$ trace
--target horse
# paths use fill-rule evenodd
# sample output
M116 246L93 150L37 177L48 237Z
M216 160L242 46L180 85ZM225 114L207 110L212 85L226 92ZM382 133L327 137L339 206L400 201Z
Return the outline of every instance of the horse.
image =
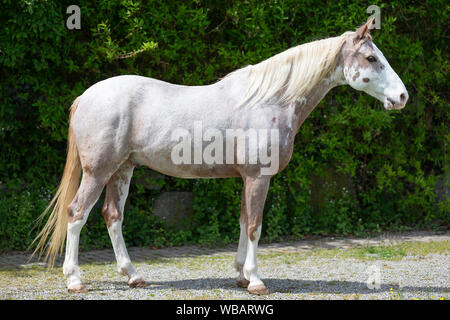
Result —
M143 165L166 175L182 178L222 178L241 177L243 181L240 220L240 234L238 248L234 264L238 273L236 285L247 289L250 294L261 295L270 293L257 273L257 250L260 237L263 211L271 177L284 169L288 164L292 155L295 136L302 124L322 98L335 86L346 85L368 94L382 102L386 110L403 109L408 99L408 93L403 83L371 38L370 30L373 18L354 31L348 31L339 36L318 40L293 47L254 65L250 65L234 71L210 85L198 86L177 85L151 78L133 75L116 76L96 83L75 99L70 109L67 156L61 182L51 202L39 218L50 217L34 240L38 243L34 252L44 252L49 266L53 266L56 255L61 254L65 243L66 247L63 271L69 292L87 292L80 278L78 263L79 236L92 208L106 186L105 200L102 210L117 262L118 273L128 277L128 287L142 287L148 285L132 264L122 234L124 208L134 168ZM200 157L193 162L174 161L174 149L179 140L172 138L175 128L184 128L183 132L192 134L194 122L200 122L222 136L230 129L245 131L256 128L277 131L277 139L226 150L228 162L214 161L206 163ZM241 153L255 154L264 142L267 150L276 155L277 164L273 170L267 170L262 161L250 162ZM183 150L185 158L191 158L191 150ZM217 147L228 142L218 140Z

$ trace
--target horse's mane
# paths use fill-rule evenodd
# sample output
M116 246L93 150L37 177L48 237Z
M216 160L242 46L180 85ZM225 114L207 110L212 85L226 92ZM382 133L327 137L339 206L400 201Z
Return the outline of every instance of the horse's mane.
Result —
M347 32L339 36L315 41L296 46L269 58L255 65L251 65L233 72L230 75L240 71L247 79L249 84L247 93L244 99L240 105L248 104L252 105L261 101L267 101L275 98L279 102L289 102L300 98L306 94L320 81L330 74L335 68L339 52L346 39L352 32Z

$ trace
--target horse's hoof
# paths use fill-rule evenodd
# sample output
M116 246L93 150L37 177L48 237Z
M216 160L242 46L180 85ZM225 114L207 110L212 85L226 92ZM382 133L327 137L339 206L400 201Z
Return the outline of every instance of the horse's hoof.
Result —
M243 288L247 288L249 284L249 281L248 280L244 278L245 279L238 279L237 282L237 286Z
M249 287L247 289L250 294L259 295L265 295L269 294L269 292L265 285L261 284L262 285L257 285Z
M87 288L83 285L81 284L77 284L79 285L75 285L69 288L68 287L68 292L73 293L86 293L88 292Z
M130 288L145 287L149 285L142 279L137 279L133 280L129 282L128 283L128 284Z

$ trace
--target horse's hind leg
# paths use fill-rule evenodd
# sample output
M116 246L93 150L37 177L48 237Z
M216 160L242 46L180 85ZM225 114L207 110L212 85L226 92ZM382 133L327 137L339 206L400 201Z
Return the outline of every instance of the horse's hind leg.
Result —
M68 222L66 249L65 259L63 267L63 272L67 279L67 284L69 292L85 292L87 291L81 280L78 265L78 252L80 232L85 223L92 208L98 199L103 189L105 181L102 179L93 175L88 172L83 172L82 180L75 196L68 208L69 217Z
M146 284L142 277L138 274L129 257L122 234L122 225L124 208L129 189L130 181L134 170L134 166L130 161L126 161L114 174L107 183L105 202L102 211L103 216L106 222L108 228L108 232L110 236L115 254L119 273L128 276L128 285L131 287L138 287L145 286Z

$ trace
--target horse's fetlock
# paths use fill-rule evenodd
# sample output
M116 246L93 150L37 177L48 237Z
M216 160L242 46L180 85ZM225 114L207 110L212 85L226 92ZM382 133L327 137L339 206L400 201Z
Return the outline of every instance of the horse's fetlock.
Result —
M257 271L257 268L255 264L248 263L249 264L245 263L247 264L244 264L243 269L244 277L248 280L250 280L250 276Z
M78 266L72 263L67 263L65 262L63 266L63 273L66 277L74 274L78 274Z
M241 272L242 272L244 264L243 266L243 263L235 261L234 264L234 268L235 266L236 271Z

